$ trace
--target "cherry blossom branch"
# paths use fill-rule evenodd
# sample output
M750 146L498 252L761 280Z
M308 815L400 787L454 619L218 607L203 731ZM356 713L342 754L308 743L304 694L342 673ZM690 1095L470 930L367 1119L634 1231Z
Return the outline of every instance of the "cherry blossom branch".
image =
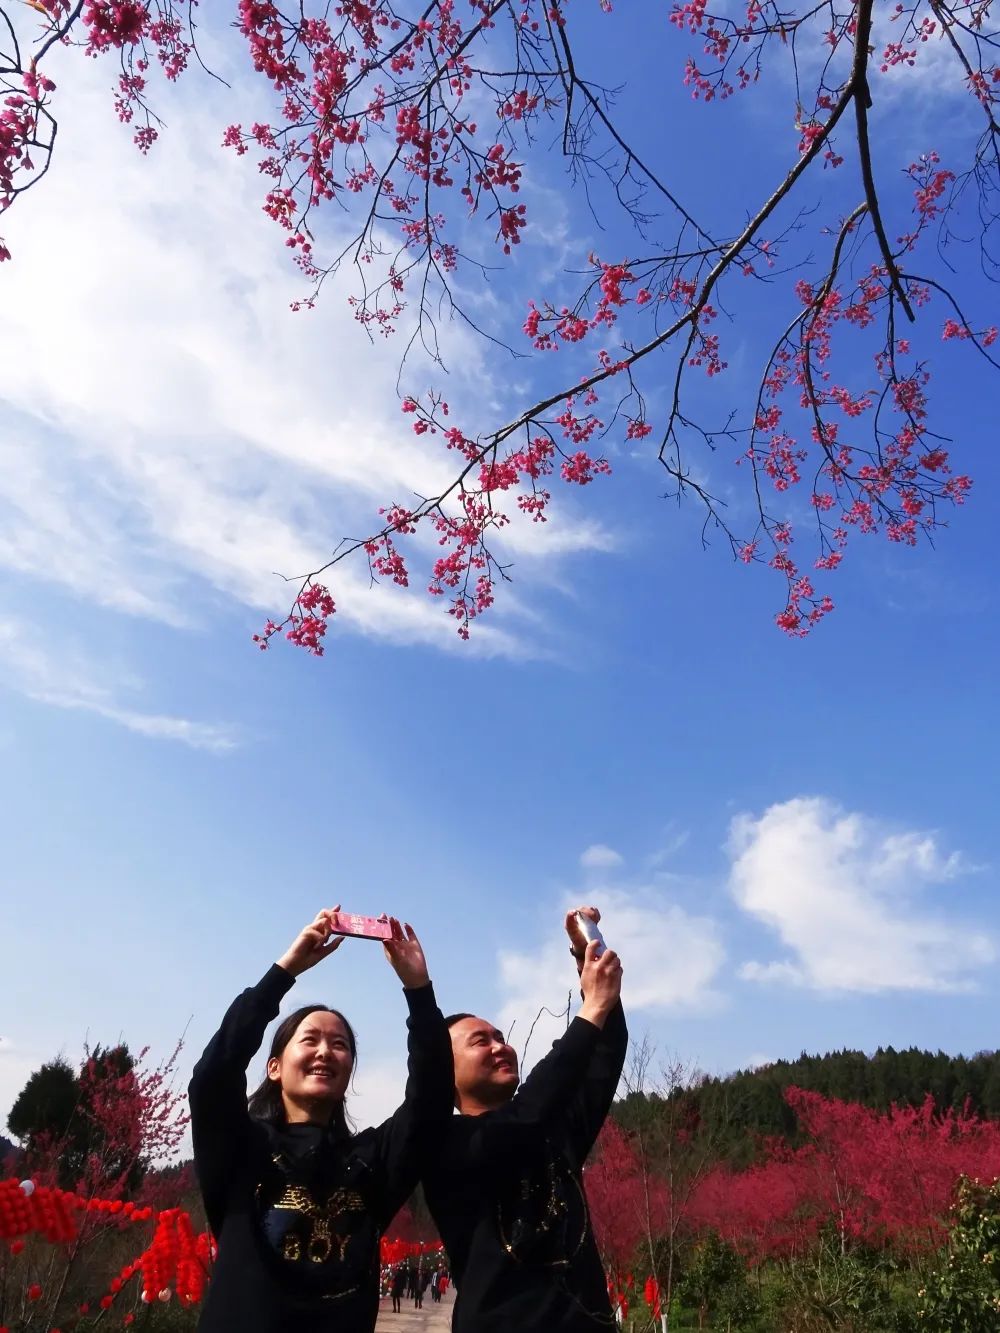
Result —
M871 95L867 75L872 18L872 3L858 3L856 14L855 56L850 85L855 107L859 159L867 206L890 281L904 311L911 323L916 318L902 285L898 268L886 235L874 179L868 129L868 110L871 105Z
M996 370L1000 370L1000 362L987 350L992 344L995 338L986 344L982 337L975 332L952 292L936 281L927 277L913 274L911 280L938 292L946 299L958 316L959 322L957 330L949 333L949 337L958 337L971 343L985 360Z
M486 227L504 257L520 244L533 209L519 199L529 153L541 150L541 124L562 121L556 144L596 221L604 190L640 239L641 259L590 257L575 296L530 303L523 330L538 356L562 347L574 364L553 388L491 430L460 428L436 385L401 404L416 434L437 435L457 460L439 494L385 506L371 536L340 543L329 561L301 580L290 615L257 637L263 647L280 627L296 642L317 652L335 603L317 576L363 549L371 576L410 586L402 537L428 531L443 551L433 563L428 592L445 598L463 637L508 571L490 545L509 521L502 502L509 492L524 520L547 522L550 475L583 486L611 468L595 449L624 429L625 444L638 444L658 429L657 456L679 498L689 491L704 508L703 536L720 527L742 560L754 561L757 537L765 533L788 591L780 627L799 635L831 606L790 557L791 525L764 496L765 479L783 496L815 457L810 499L816 515L821 569L835 568L849 528L907 542L936 526L939 502L960 503L969 488L927 423L927 364L896 331L898 310L914 325L918 310L943 294L953 303L941 336L971 341L993 367L994 328L974 329L942 285L912 276L909 257L937 218L940 239L967 183L979 184L982 263L989 266L997 152L996 33L986 27L989 6L914 0L888 17L898 28L881 53L881 72L912 65L939 25L954 51L966 85L985 109L988 125L967 175L957 177L929 152L910 165L916 223L891 246L888 198L880 198L872 160L873 0L829 0L787 12L772 0L740 0L747 8L712 16L705 0L675 0L669 22L703 44L704 55L686 59L684 77L695 101L725 100L756 83L774 59L791 60L799 145L795 160L770 194L730 228L699 222L615 114L615 94L580 69L562 0L471 0L471 18L451 0L408 6L383 0L341 0L335 11L303 1L287 12L268 0L239 0L237 26L274 106L249 127L229 125L223 144L254 161L267 182L264 208L281 229L310 293L295 305L312 306L329 275L350 259L358 278L351 309L367 335L393 333L411 302L400 368L421 347L431 367L444 367L439 322L452 316L516 356L502 328L465 310L454 276L461 269L481 278L491 269L467 237ZM792 244L810 221L803 205L774 237L763 234L816 163L833 172L845 161L839 138L850 103L864 202L838 227L829 266L819 285L795 281L796 311L772 350L746 426L732 408L721 430L707 428L686 406L692 368L714 377L727 369L716 319L732 310L733 274L770 286L801 266ZM144 153L155 142L159 122L148 101L149 70L158 63L168 81L179 77L195 47L191 0L36 0L47 20L36 50L47 52L57 34L93 55L115 51L121 68L115 106ZM0 189L4 207L47 168L55 132L48 87L21 65L14 26L0 5L16 47L8 87L23 73L28 94L13 93ZM757 505L756 530L741 545L710 485L694 478L687 447L709 451L745 438ZM876 382L859 393L831 378L830 359L848 325L862 331L879 320L886 335L875 355ZM325 256L313 214L329 203L341 205L354 233ZM649 377L656 356L670 349L677 362L668 368L663 422L650 421ZM448 230L447 201L459 196L468 212L458 236ZM870 412L874 435L866 447L855 440L857 419ZM40 140L45 159L37 169L28 151ZM828 50L815 60L820 35Z
M637 152L624 140L588 84L578 76L565 27L561 24L556 26L554 35L562 47L564 58L566 76L564 82L567 100L566 121L568 125L573 92L578 89L611 139L625 155L625 171L634 163L646 178L671 206L696 233L712 247L718 248L712 238L699 224ZM564 131L563 146L564 156L569 156L567 136Z
M42 41L34 57L34 65L38 64L52 46L66 38L81 16L85 0L77 0L77 4L69 11L63 23L54 22L49 36Z

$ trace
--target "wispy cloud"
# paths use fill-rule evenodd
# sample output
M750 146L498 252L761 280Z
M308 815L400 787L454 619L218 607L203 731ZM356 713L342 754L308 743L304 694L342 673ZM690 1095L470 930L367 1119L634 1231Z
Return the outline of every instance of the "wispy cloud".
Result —
M34 701L60 708L88 712L148 738L175 741L196 749L223 752L233 749L238 743L236 729L225 725L201 722L181 717L143 711L123 705L106 682L108 673L63 644L56 654L36 628L8 617L0 621L0 662L5 686ZM125 678L118 681L118 690L135 690L139 683L132 679Z
M584 850L580 857L580 865L586 871L602 871L612 869L622 864L624 859L616 850L603 844L593 844Z
M630 1013L703 1012L718 1008L723 1000L714 985L726 957L717 925L711 918L692 914L673 901L661 883L631 877L619 852L605 845L592 845L580 856L584 883L553 901L546 914L552 923L532 948L501 951L498 961L503 1002L499 1020L506 1030L513 1025L515 1044L521 1048L534 1019L542 1014L531 1039L530 1059L539 1059L560 1028L560 1020L541 1013L546 1008L557 1012L577 990L561 914L582 902L597 904L602 913L602 929L609 944L621 955L624 970L623 1001Z
M997 951L992 936L978 925L960 921L951 902L947 914L924 896L930 886L948 883L970 868L957 853L943 853L933 833L891 830L864 814L846 811L827 799L798 797L772 806L760 816L740 815L731 824L729 846L732 862L729 887L738 906L776 933L786 952L772 961L749 961L740 969L744 979L799 985L826 991L940 991L969 989L975 972L995 959Z
M58 170L14 209L5 233L15 255L5 274L6 313L0 344L5 369L0 452L0 564L114 610L180 625L202 619L221 594L266 615L286 610L291 593L276 573L294 576L316 567L342 534L369 532L379 504L435 493L451 470L447 450L407 432L399 411L395 381L401 344L371 345L349 319L345 283L331 282L318 312L294 315L287 308L300 286L272 224L260 214L260 179L217 146L223 115L212 96L173 100L170 129L148 162L140 158L113 119L104 71L74 57L60 73L61 125ZM413 589L371 591L366 569L341 567L334 578L341 623L360 633L451 648L458 643L451 620L424 593L416 570ZM613 540L597 521L580 517L564 496L557 520L534 526L517 512L499 543L527 578L548 578L552 562L569 553L610 550ZM481 344L456 325L442 331L456 372L448 389L454 416L466 405L501 402L508 388ZM522 656L535 652L537 636L519 632L517 606L507 596L472 644L473 652ZM423 552L427 568L438 549L431 540ZM73 242L68 244L65 218L74 217Z

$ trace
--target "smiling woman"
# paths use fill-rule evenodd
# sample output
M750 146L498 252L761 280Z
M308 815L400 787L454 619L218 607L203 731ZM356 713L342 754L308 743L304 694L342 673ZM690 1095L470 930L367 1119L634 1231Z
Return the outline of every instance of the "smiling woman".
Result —
M283 1021L272 1040L265 1081L247 1100L245 1069L295 978L333 953L343 941L332 931L334 909L321 910L259 982L236 999L194 1071L190 1089L195 1165L209 1221L220 1250L199 1327L205 1333L239 1328L247 1333L277 1333L293 1325L299 1333L371 1333L378 1309L379 1241L382 1231L416 1186L429 1129L451 1115L452 1075L449 1039L431 986L421 945L412 928L392 920L393 937L384 943L384 954L403 984L409 1010L408 1077L403 1104L383 1125L354 1134L347 1118L345 1099L357 1053L352 1025L339 1011L317 1003L300 1007Z
M346 1129L347 1121L344 1099L357 1057L356 1037L352 1027L340 1011L319 1005L307 1005L293 1011L277 1028L272 1040L265 1079L248 1100L250 1116L273 1123L293 1123L326 1118L323 1111L329 1105L328 1118L341 1119Z

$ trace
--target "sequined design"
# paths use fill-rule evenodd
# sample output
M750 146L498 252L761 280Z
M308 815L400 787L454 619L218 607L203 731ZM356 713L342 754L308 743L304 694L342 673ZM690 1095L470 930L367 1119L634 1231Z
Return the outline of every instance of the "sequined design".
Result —
M542 1160L523 1170L514 1173L508 1185L502 1189L497 1207L497 1223L501 1244L510 1257L518 1262L535 1266L561 1268L568 1267L584 1242L587 1232L587 1207L579 1180L561 1156L549 1146Z
M359 1290L359 1279L370 1266L370 1251L376 1242L371 1216L360 1191L342 1183L331 1187L324 1197L314 1182L306 1183L280 1153L271 1157L276 1172L257 1187L256 1198L263 1238L290 1274L306 1281L320 1299L338 1299Z
M304 1256L311 1262L321 1264L327 1262L336 1248L337 1260L343 1262L347 1245L353 1234L353 1227L342 1231L335 1228L351 1224L353 1214L364 1213L364 1204L361 1196L351 1190L338 1189L322 1204L318 1203L304 1185L288 1184L281 1196L270 1206L275 1210L298 1213L310 1220L301 1230L286 1232L282 1245L282 1256L293 1263Z

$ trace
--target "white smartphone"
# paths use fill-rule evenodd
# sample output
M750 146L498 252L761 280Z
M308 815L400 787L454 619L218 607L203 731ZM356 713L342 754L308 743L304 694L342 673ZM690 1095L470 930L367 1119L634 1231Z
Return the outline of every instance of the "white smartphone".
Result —
M576 916L577 924L588 943L596 940L598 944L597 957L604 953L607 947L600 928L592 919L577 911Z

